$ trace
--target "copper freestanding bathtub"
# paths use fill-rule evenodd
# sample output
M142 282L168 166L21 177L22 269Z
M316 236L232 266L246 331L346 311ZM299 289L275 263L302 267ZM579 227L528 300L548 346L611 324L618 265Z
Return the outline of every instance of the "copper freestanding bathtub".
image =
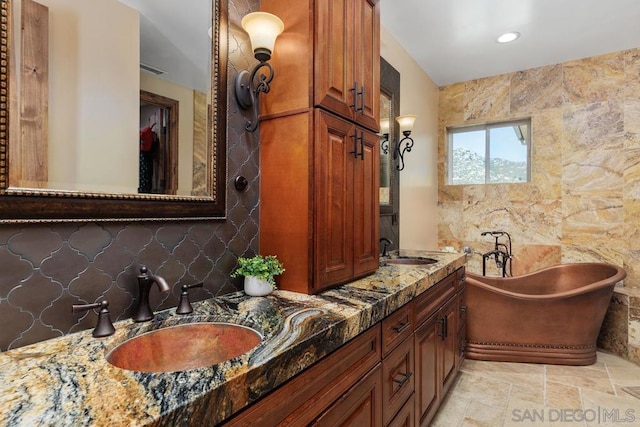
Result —
M626 277L626 272L621 268L608 264L585 263L559 265L540 270L523 276L503 278L499 277L488 277L466 273L467 336L466 357L470 359L572 365L588 365L596 362L596 342L615 284Z

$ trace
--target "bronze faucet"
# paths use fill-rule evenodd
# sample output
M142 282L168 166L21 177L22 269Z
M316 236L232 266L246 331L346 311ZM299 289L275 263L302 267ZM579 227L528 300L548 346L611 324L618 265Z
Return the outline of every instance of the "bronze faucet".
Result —
M199 283L195 284L187 285L182 285L181 290L180 301L176 311L177 314L189 314L193 312L193 309L191 304L189 298L188 290L194 288L203 287L204 283Z
M170 291L171 289L165 279L159 276L149 274L146 266L142 266L140 269L141 274L137 277L139 286L139 296L138 305L135 313L132 317L133 321L138 322L147 321L153 319L154 314L150 307L149 300L149 295L151 287L155 282L158 286L160 292L165 293Z
M110 315L110 312L108 308L108 301L104 300L100 302L89 304L76 304L72 305L72 312L75 313L99 308L97 324L92 333L93 337L104 337L112 335L115 331Z

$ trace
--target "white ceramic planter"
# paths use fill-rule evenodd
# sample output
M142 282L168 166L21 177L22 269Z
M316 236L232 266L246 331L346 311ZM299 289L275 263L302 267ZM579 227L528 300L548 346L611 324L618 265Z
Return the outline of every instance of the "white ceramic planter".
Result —
M272 284L271 286L266 279L262 279L254 276L244 276L244 291L247 295L254 296L264 296L270 294L273 290Z

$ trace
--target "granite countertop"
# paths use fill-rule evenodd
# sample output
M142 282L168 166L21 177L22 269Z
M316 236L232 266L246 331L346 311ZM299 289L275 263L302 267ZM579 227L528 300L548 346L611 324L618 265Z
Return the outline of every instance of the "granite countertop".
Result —
M90 425L165 425L186 424L188 419L207 419L208 424L215 424L249 404L367 329L463 265L466 259L462 253L410 251L401 255L432 257L438 259L438 263L426 266L381 265L375 274L314 296L278 290L266 297L249 297L239 292L193 304L194 312L189 315L177 315L174 308L159 312L152 322L134 323L129 320L116 323L116 334L100 339L93 338L89 330L0 353L0 425L20 426L49 425L63 426ZM234 323L252 327L263 335L263 340L256 348L241 356L211 367L171 373L147 373L124 370L113 366L105 360L105 355L116 346L131 337L152 329L194 321L218 321Z

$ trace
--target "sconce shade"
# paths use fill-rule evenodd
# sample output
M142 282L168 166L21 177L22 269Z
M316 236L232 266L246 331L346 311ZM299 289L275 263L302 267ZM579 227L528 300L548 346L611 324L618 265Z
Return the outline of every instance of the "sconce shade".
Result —
M396 119L400 126L400 133L409 132L409 134L412 130L417 116L415 115L401 115L403 116L398 116Z
M390 126L390 120L387 118L380 120L380 135L389 134Z
M276 16L272 14L264 12L253 12L244 16L241 22L243 28L249 35L254 54L258 60L263 61L269 60L272 52L273 52L276 39L284 30L284 24L282 20Z

